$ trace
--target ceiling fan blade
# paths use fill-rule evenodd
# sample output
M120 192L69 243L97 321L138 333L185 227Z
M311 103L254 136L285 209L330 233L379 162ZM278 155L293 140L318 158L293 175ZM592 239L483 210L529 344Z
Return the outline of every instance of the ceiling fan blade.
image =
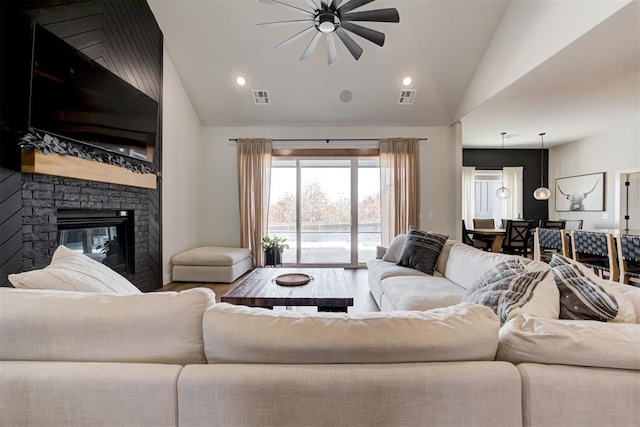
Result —
M322 33L318 31L312 39L300 58L300 61L306 59L311 56L323 33Z
M282 26L295 24L299 24L306 23L308 24L313 22L313 19L308 19L304 20L298 20L282 21L263 23L256 24L256 25L261 26L267 27L278 26Z
M322 9L327 9L328 7L328 0L321 0L321 5Z
M333 33L328 33L327 36L327 46L328 60L328 64L331 65L337 58L337 53L335 41Z
M344 14L349 12L350 11L360 7L373 1L375 0L350 0L341 7L339 8L339 12Z
M312 12L281 2L277 0L258 0L261 2L278 6L286 9L312 17L314 17L314 14Z
M340 5L342 2L342 0L333 0L332 4L331 4L330 8L335 11L336 10L340 7Z
M352 23L343 21L341 23L341 27L346 30L354 33L380 46L383 46L385 41L385 34L381 32Z
M275 46L275 48L282 47L286 46L290 44L294 41L300 38L309 32L315 30L315 26L311 26L306 29L301 31L293 36L287 39Z
M313 0L305 0L308 5L313 9L311 10L315 10L318 9L317 5L315 4Z
M361 21L384 22L389 22L398 23L400 18L397 9L393 8L386 9L382 9L350 13L341 15L341 21Z
M355 59L358 60L363 53L363 49L346 33L343 29L339 27L334 31L345 45Z

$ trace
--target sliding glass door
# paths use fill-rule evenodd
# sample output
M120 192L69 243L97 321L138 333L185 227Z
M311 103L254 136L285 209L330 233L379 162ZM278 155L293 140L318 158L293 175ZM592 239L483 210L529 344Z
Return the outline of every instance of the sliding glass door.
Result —
M377 158L277 158L273 159L269 220L269 234L285 237L290 248L283 253L283 263L291 265L336 266L356 266L375 256L375 247L380 244L379 163Z

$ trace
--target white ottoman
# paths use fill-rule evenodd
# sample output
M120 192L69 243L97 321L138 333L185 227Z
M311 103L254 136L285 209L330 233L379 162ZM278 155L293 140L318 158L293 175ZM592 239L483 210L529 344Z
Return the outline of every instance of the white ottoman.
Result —
M252 267L251 253L249 249L228 247L211 246L195 248L181 253L174 256L172 260L172 280L177 281L200 282L214 282L231 283L247 271Z

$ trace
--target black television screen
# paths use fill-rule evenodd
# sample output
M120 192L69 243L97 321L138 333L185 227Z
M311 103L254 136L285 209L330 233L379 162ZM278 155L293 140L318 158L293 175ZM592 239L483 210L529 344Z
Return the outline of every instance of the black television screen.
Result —
M148 148L155 145L158 122L158 103L151 98L39 25L34 24L34 32L29 127L39 131L93 145L121 154L150 161L147 157Z

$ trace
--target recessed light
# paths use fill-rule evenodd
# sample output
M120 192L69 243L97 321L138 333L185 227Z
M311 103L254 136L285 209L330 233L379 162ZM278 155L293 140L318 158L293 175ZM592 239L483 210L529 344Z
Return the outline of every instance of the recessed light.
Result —
M236 79L236 83L240 86L244 86L246 83L246 79L244 77L240 76L239 75Z
M412 78L407 76L408 77L403 78L402 83L405 86L409 86L412 82Z

